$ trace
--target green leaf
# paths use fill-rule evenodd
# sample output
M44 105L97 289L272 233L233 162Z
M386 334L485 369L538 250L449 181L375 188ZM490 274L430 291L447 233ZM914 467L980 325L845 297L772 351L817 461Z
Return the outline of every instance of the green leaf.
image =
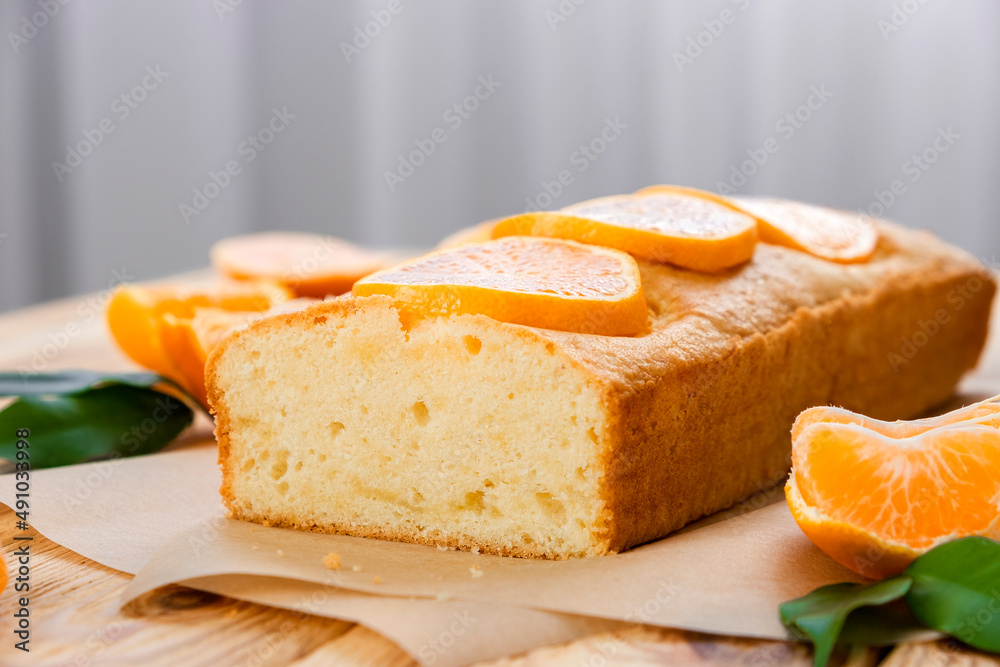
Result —
M139 372L127 373L105 373L89 370L74 369L54 372L38 373L0 372L0 396L33 396L76 393L87 390L99 384L121 384L147 388L159 383L174 383L154 373Z
M907 641L935 639L940 636L938 632L929 629L916 618L903 598L878 606L867 606L859 608L849 614L838 639L838 644L858 646L890 646Z
M782 622L796 635L808 638L814 645L814 666L819 667L825 666L850 613L861 607L884 604L900 598L908 591L912 582L908 577L898 576L869 585L846 583L836 584L822 587L802 597L782 604L779 609Z
M103 456L128 456L157 452L193 422L192 409L176 398L150 389L126 384L112 384L67 395L24 396L0 412L0 457L17 460L17 429L30 429L29 444L31 469L68 465Z
M1000 652L1000 543L981 537L967 537L942 544L916 559L903 573L914 582L905 600L916 617L928 626L949 634L974 647L991 652Z

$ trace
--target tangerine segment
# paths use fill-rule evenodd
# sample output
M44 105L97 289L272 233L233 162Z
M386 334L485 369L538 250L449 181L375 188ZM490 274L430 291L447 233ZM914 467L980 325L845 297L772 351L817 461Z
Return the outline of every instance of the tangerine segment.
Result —
M855 424L889 437L900 438L915 436L934 429L971 422L1000 427L1000 403L993 402L993 398L979 403L973 404L936 417L906 421L887 422L862 415L840 408L823 406L810 408L800 414L794 424L792 434L793 441L797 439L805 428L817 423Z
M682 192L670 192L642 196L630 195L599 198L568 207L559 212L538 212L522 214L500 221L493 232L494 238L516 235L555 237L618 249L651 261L664 262L699 271L718 272L751 259L757 238L756 221L750 216L730 206Z
M355 296L388 295L422 316L447 316L453 314L482 314L503 322L559 330L604 335L636 335L648 329L648 315L637 264L631 256L619 251L557 239L512 236L502 239L437 251L371 275L357 282L352 291Z
M933 419L891 423L874 420L838 409L822 408L805 411L793 429L793 471L785 490L793 514L811 540L844 565L866 576L893 574L907 565L902 556L908 554L910 559L947 540L971 534L997 539L1000 535L1000 415L994 398ZM860 551L885 550L900 557L871 559Z
M807 506L802 499L793 475L785 486L786 499L793 517L805 535L818 547L837 562L858 574L874 579L879 579L899 573L907 567L921 552L905 546L884 541L873 535L843 522L831 520L814 508Z
M739 207L757 218L760 228L760 239L767 243L789 247L829 260L842 263L856 263L868 261L874 252L878 241L878 232L874 225L859 215L830 208L785 200L768 198L739 197L731 200Z
M162 285L156 286L124 285L115 290L109 302L106 313L109 328L114 339L125 353L140 365L170 378L176 369L169 356L164 350L159 338L159 322L167 313L179 318L193 318L196 307L215 307L235 311L265 311L274 305L288 300L292 296L287 289L274 283L258 281L250 282L225 281L205 286Z
M216 243L211 250L212 266L222 273L236 279L267 279L277 281L289 287L298 296L322 298L329 294L346 293L359 278L386 267L390 262L387 258L336 238L306 233L284 232L268 232L224 239Z

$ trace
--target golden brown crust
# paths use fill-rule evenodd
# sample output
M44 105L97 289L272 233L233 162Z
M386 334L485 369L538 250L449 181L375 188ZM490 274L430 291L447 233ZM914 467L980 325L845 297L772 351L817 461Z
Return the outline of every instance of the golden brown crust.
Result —
M653 328L650 334L639 337L604 337L534 329L489 321L509 335L550 343L567 362L582 370L605 397L607 432L600 435L604 448L603 515L593 529L599 540L595 553L618 551L662 536L703 515L726 508L746 496L783 480L788 468L789 430L797 412L813 405L836 404L883 419L909 418L946 399L963 373L973 367L984 344L995 281L974 258L928 235L880 222L880 245L868 264L837 265L791 249L761 244L753 261L724 275L703 275L664 265L640 263ZM302 523L293 517L259 516L233 496L232 483L236 472L230 464L229 417L216 373L217 361L246 336L266 335L273 327L309 326L308 318L344 315L362 307L359 299L342 299L317 305L304 312L268 318L226 339L211 356L206 371L209 400L216 414L224 502L238 518L305 529L482 550L505 555L560 557L556 554L470 543L453 535L402 534L374 526Z

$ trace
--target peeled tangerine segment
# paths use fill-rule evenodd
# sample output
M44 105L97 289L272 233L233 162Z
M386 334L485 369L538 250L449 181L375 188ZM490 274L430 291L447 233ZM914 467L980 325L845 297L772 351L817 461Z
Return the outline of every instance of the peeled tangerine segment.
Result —
M867 261L874 253L878 240L878 233L871 220L855 213L781 199L738 197L731 200L739 207L757 218L759 225L761 242L793 248L829 260L842 263L857 263Z
M291 232L268 232L224 239L216 243L211 250L212 265L220 272L237 279L266 279L280 282L292 289L297 296L322 298L328 295L337 295L347 292L359 278L390 265L391 261L384 254L374 253L339 239L315 234Z
M702 272L718 272L747 261L752 257L757 237L757 224L754 218L724 202L692 194L689 189L678 188L644 194L603 197L566 207L559 212L539 212L527 213L500 221L494 231L494 236L527 235L564 238L621 250L643 259L672 264Z
M935 418L905 422L883 422L835 408L812 408L801 415L793 428L793 470L785 491L793 514L805 533L822 549L850 569L873 578L894 574L902 569L918 555L947 540L969 535L1000 539L1000 406L992 399Z
M354 296L389 295L408 310L422 316L444 316L454 314L482 314L503 322L557 330L604 335L636 335L648 329L648 315L637 264L631 256L616 250L556 239L513 236L507 238L438 251L379 272L358 281L353 288Z

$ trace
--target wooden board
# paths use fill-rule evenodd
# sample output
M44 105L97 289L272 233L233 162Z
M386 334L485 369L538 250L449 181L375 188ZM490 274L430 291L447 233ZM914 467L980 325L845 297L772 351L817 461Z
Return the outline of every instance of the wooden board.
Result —
M89 560L37 535L32 543L31 653L14 650L8 623L17 600L10 586L0 594L3 634L0 644L0 665L276 665L413 665L413 659L388 639L354 624L249 603L175 586L154 591L120 614L107 611L132 577ZM681 664L714 665L810 665L812 656L806 646L790 642L760 641L643 627L612 634L603 634L497 661L492 664L525 667L533 665L626 665ZM108 296L104 293L60 301L0 316L0 369L46 371L68 368L130 369L135 367L110 344L100 312ZM858 667L880 664L886 667L1000 665L1000 660L969 650L951 641L904 644L890 651L866 650L839 655L837 662ZM1000 386L1000 337L995 326L988 353L971 387ZM15 518L10 510L0 507L0 546L7 562L14 549Z

